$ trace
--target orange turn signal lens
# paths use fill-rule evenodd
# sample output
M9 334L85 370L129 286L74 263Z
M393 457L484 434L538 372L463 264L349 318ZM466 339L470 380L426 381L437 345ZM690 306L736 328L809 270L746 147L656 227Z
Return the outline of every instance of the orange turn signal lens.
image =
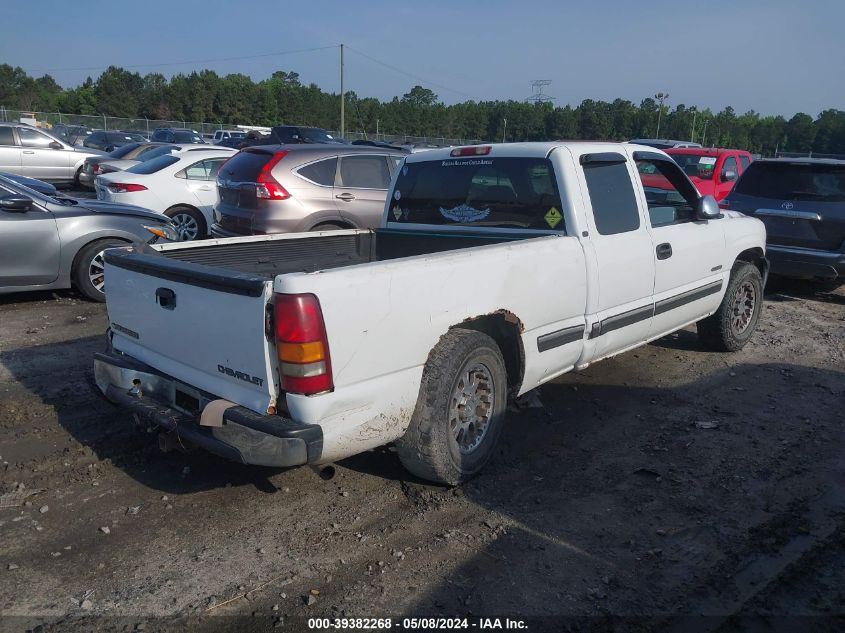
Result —
M324 360L325 355L322 341L315 341L304 343L278 343L278 356L281 361L289 363L311 363Z

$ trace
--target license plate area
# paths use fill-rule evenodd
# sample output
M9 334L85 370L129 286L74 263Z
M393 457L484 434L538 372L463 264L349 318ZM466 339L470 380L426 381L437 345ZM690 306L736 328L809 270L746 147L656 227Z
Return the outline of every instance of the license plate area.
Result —
M199 415L204 407L208 400L201 395L199 391L177 382L174 386L174 390L173 407L185 413L191 415Z

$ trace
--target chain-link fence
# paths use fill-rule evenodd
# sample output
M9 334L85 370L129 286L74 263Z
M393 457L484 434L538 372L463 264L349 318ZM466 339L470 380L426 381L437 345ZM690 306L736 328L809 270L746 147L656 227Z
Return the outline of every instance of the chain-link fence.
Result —
M201 134L211 134L220 129L234 129L236 126L216 122L201 122L178 120L164 120L140 118L128 118L93 115L83 115L43 112L29 112L0 106L0 121L23 121L49 130L56 124L87 126L88 128L121 131L135 131L148 135L158 127L189 128ZM477 139L470 139L389 134L373 134L347 131L344 137L349 141L365 139L382 141L395 144L432 145L444 146L477 144L484 141ZM335 130L332 135L340 136Z

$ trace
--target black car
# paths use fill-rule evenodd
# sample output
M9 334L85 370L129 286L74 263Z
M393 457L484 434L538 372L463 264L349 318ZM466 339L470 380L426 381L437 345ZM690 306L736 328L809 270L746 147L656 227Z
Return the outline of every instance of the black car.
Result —
M757 217L765 223L767 232L767 255L771 264L771 272L789 277L835 279L845 277L845 160L808 159L765 159L752 162L742 174L731 192L720 204L723 208Z
M103 151L110 152L117 148L128 144L141 142L145 141L144 137L138 134L122 132L111 132L99 130L94 132L85 138L82 146Z
M272 127L268 144L302 144L311 143L346 144L346 141L334 137L325 130L321 128L286 125Z
M192 130L185 128L156 128L149 140L155 142L176 143L203 144L207 144L200 134Z
M407 153L411 153L410 147L404 146L400 146L383 141L364 139L356 140L351 142L352 145L359 145L383 148L399 151Z

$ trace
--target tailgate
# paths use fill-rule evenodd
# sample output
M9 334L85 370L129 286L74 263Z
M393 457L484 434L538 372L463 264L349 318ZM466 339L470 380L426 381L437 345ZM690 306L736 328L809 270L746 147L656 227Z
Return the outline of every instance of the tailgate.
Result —
M275 400L275 351L272 342L265 334L266 306L272 295L272 278L169 259L160 255L136 253L127 248L107 250L106 254L107 304L114 348L192 387L236 403L263 414Z

